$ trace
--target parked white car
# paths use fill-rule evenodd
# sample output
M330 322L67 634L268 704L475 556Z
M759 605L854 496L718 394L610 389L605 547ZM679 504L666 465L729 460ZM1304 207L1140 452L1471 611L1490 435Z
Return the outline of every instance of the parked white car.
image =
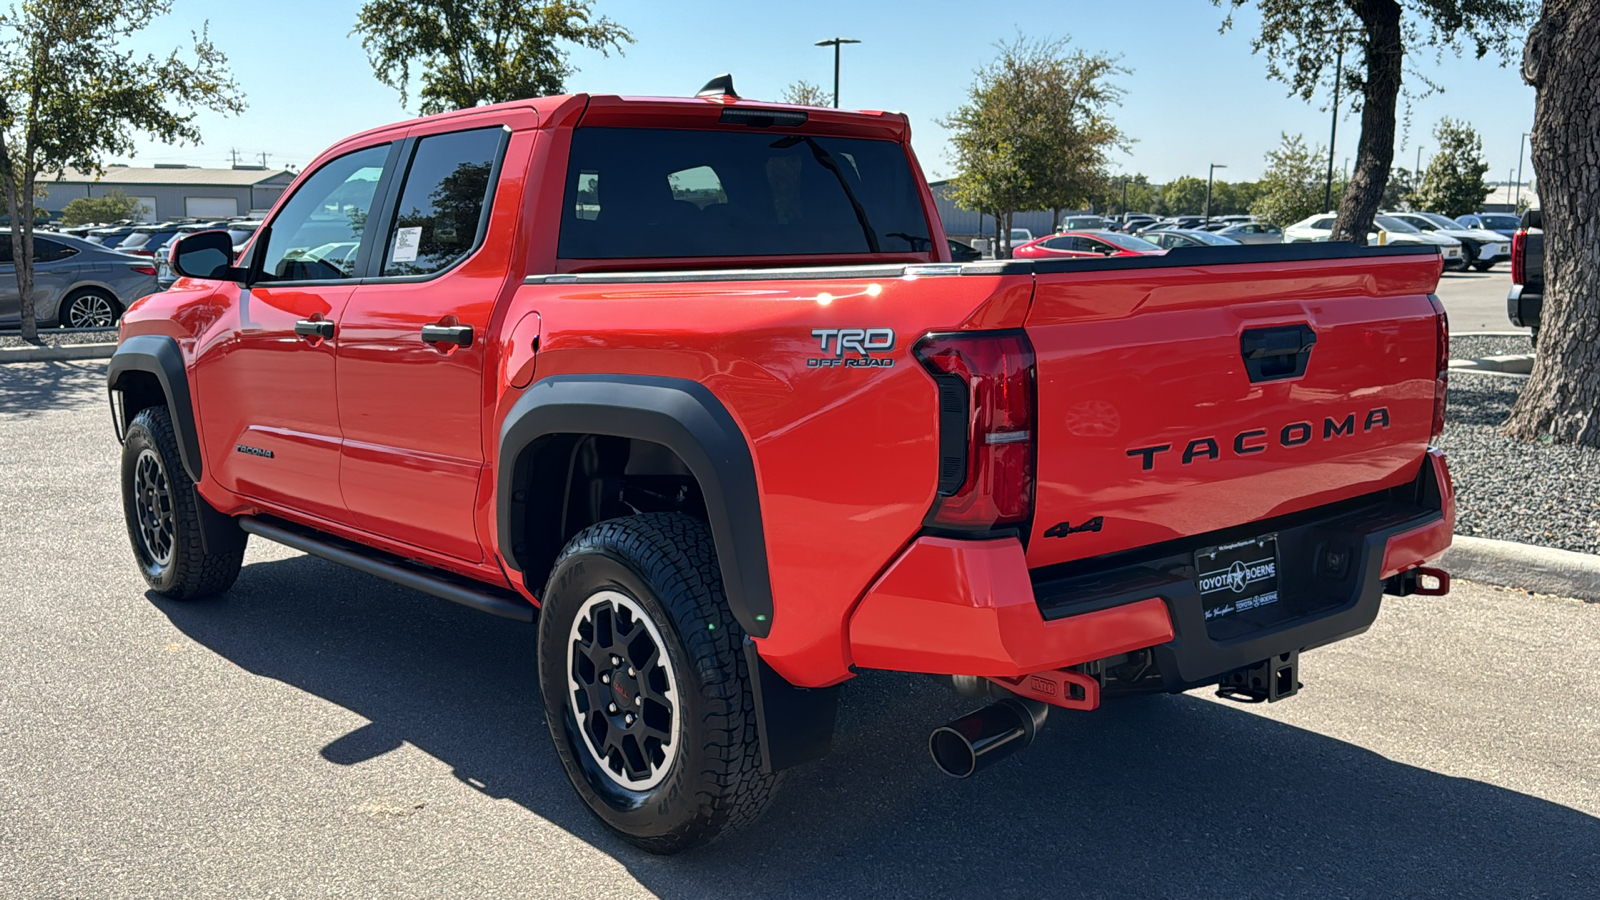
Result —
M1368 234L1368 244L1427 244L1439 247L1447 268L1463 266L1462 243L1455 239L1422 231L1407 223L1386 215L1380 215L1374 218L1376 229ZM1284 243L1320 242L1329 240L1335 219L1335 214L1327 213L1307 218L1284 229Z
M1503 235L1484 229L1467 227L1448 217L1433 213L1411 213L1394 212L1383 214L1405 222L1425 232L1455 239L1462 244L1463 268L1470 265L1480 271L1489 271L1497 261L1510 258L1511 241Z

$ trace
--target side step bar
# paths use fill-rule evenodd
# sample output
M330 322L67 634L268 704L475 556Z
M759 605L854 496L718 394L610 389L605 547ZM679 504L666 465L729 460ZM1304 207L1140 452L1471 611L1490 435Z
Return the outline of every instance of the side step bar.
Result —
M240 527L246 532L383 579L497 616L527 622L533 622L536 609L524 597L509 590L499 590L445 573L425 569L396 556L283 523L245 515L237 520Z

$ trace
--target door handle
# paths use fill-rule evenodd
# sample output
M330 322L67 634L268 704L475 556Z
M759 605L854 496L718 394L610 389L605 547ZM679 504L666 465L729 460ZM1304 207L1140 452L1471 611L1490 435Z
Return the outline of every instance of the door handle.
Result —
M308 338L317 338L323 340L330 340L334 337L335 329L335 322L326 320L303 320L296 321L293 332L298 336Z
M469 325L453 325L431 324L421 327L421 339L425 342L432 344L453 344L459 347L468 347L473 341L473 328Z

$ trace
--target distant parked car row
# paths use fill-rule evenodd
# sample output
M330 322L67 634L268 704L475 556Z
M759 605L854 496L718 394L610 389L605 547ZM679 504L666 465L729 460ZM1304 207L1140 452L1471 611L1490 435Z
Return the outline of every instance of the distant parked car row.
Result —
M1439 247L1447 268L1488 270L1501 260L1511 258L1511 239L1497 230L1475 226L1474 222L1501 224L1498 220L1509 218L1515 224L1516 218L1497 214L1480 214L1451 219L1440 214L1412 212L1385 212L1374 217L1374 231L1368 233L1368 243L1431 244ZM1330 212L1309 217L1284 229L1287 242L1327 241L1331 234L1336 215Z

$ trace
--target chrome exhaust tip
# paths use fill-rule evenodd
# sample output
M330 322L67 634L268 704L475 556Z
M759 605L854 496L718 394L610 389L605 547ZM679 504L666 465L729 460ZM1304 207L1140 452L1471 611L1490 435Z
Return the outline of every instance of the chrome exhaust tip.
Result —
M948 776L960 779L969 777L1032 743L1048 714L1049 706L1044 702L1013 696L999 701L935 729L929 736L929 750L937 767Z

